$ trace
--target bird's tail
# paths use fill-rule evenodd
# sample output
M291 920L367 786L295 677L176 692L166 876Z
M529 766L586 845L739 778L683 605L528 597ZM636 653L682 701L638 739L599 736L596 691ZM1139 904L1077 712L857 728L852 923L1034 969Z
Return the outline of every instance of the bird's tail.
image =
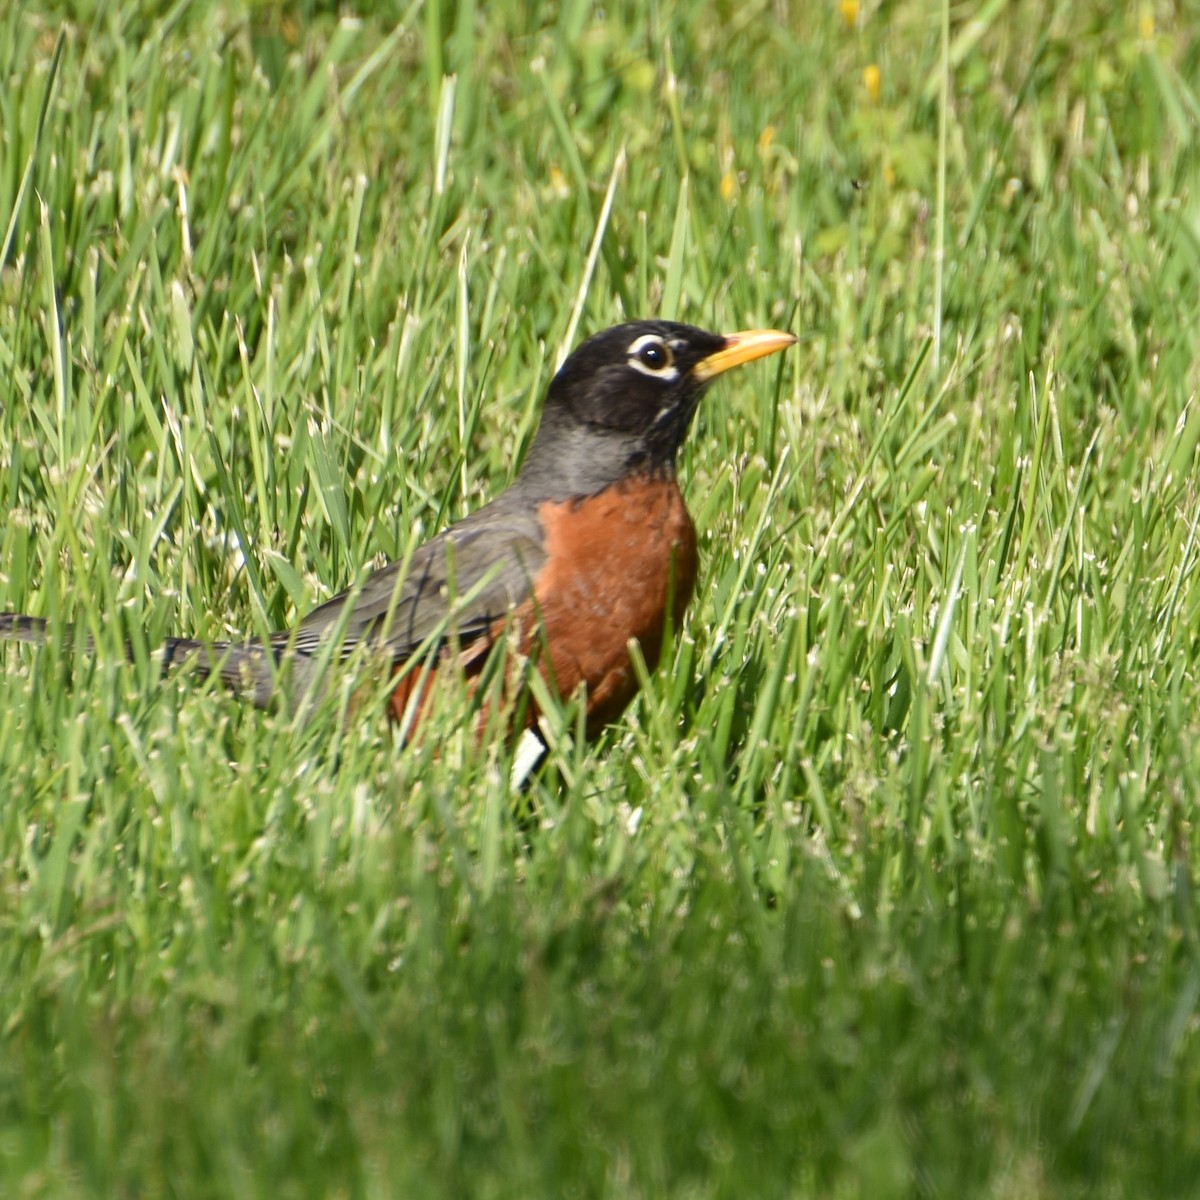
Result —
M248 699L258 708L268 708L279 694L280 668L283 661L282 646L251 643L208 643L181 637L168 637L158 649L155 656L161 661L163 673L183 669L204 678L216 677L231 691ZM51 639L50 628L46 620L21 614L3 613L0 617L0 640L15 640L34 645L46 645ZM311 685L313 661L307 656L287 655L293 681ZM86 648L90 654L92 644L89 638ZM298 665L297 658L307 659Z
M47 623L42 619L19 614L5 613L0 615L0 638L39 645L45 644L49 639Z

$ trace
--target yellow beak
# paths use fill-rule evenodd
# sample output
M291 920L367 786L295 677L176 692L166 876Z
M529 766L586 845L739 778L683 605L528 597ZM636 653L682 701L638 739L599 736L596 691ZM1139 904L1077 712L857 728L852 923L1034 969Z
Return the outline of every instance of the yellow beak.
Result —
M705 382L734 367L780 351L794 344L798 339L791 333L774 330L749 330L728 335L722 348L697 363L692 369L691 374L698 382Z

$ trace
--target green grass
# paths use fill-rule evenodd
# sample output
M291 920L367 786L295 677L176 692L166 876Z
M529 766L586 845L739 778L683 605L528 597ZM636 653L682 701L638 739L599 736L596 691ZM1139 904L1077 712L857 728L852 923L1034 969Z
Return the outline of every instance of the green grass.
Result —
M8 5L0 19L0 604L93 634L98 650L0 651L0 1193L7 1197L811 1197L1200 1195L1200 937L1195 893L1200 743L1197 340L1200 323L1200 46L1185 4L977 4L867 3L852 26L836 5L388 5L364 18L182 3ZM450 700L423 744L403 752L381 714L346 730L334 696L307 726L244 709L207 684L157 681L147 650L167 631L214 638L274 629L496 493L512 478L563 343L625 317L660 314L719 328L791 325L801 345L714 388L680 466L702 539L703 578L676 651L620 725L589 749L563 713L549 760L523 794L508 789L509 749L467 738Z

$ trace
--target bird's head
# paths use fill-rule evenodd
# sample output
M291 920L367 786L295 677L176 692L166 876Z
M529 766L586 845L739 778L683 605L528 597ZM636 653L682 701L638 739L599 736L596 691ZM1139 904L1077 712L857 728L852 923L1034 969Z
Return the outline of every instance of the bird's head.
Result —
M554 475L562 475L563 481L585 479L589 485L569 484L569 491L597 491L639 467L671 469L704 388L726 370L783 349L797 341L793 334L771 330L757 330L721 335L683 324L663 321L636 321L612 327L586 340L566 360L550 385L539 432L524 473L531 471L551 482Z

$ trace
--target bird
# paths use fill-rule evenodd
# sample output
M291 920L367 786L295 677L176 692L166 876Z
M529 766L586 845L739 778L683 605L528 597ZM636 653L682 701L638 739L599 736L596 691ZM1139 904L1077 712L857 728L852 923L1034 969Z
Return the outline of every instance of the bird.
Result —
M697 534L677 481L676 461L701 397L713 380L735 367L783 350L798 340L790 331L752 329L725 335L666 320L638 320L616 325L588 338L566 358L549 385L536 435L512 484L495 498L425 542L404 560L383 565L358 584L314 608L294 626L260 641L210 643L186 637L168 637L159 650L163 671L183 666L220 681L261 709L280 703L291 709L328 691L330 671L359 647L380 660L388 679L388 713L412 730L428 708L433 678L450 662L473 687L494 645L508 634L563 701L583 691L586 737L591 740L622 715L639 687L630 644L636 641L648 671L656 670L667 629L679 630L699 572ZM51 632L42 618L0 613L0 637L44 644ZM523 705L526 727L538 719L537 705Z

